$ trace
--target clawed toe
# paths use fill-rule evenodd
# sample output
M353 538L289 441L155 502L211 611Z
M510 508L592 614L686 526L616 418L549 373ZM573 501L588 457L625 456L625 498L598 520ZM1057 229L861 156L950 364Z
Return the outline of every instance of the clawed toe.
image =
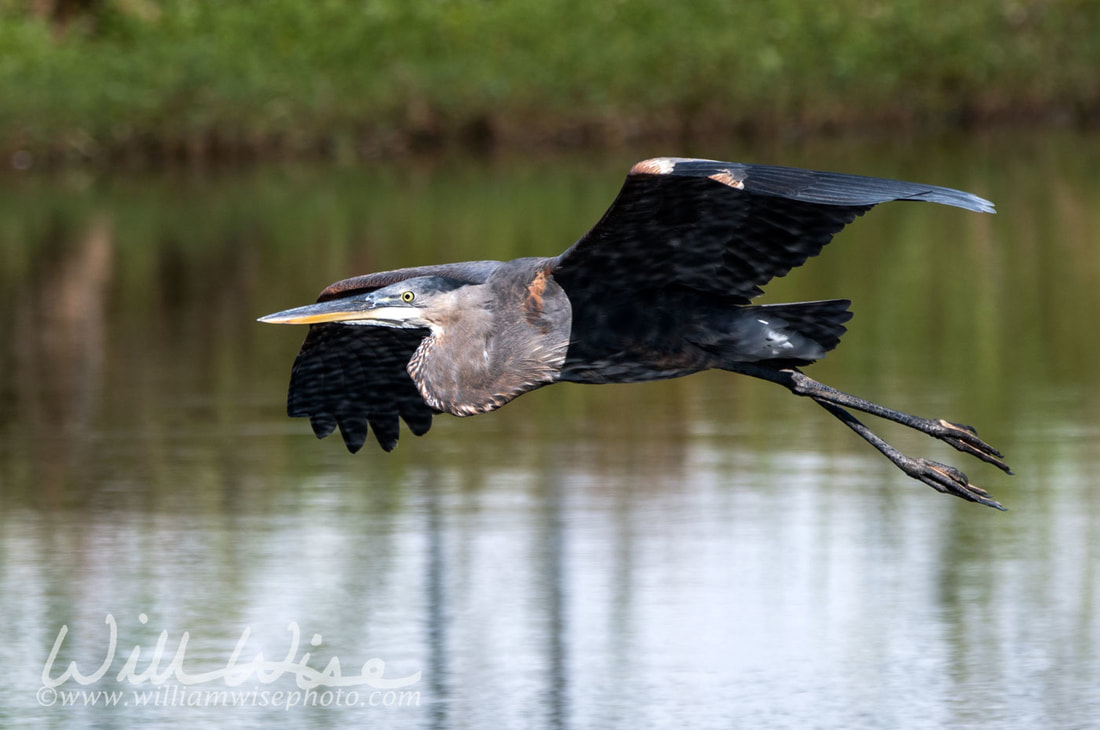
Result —
M993 507L1002 511L1006 509L998 502L990 497L987 491L970 483L966 475L954 467L921 458L910 460L908 467L903 465L903 470L910 476L928 485L942 493L951 494L967 500Z
M972 455L984 462L991 464L1008 474L1012 474L1010 467L1003 461L1001 452L979 438L975 429L969 426L940 419L936 422L939 427L931 434L958 450Z

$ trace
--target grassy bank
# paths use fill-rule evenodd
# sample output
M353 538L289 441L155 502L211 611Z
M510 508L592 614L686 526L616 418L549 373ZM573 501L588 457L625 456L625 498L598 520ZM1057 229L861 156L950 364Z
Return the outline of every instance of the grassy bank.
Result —
M1095 0L973 0L969 2L840 0L835 2L700 0L682 4L659 0L613 2L522 0L494 3L471 0L266 0L213 3L196 0L100 0L60 21L28 13L24 1L0 0L0 152L19 160L187 157L314 153L351 156L454 142L470 145L573 144L648 136L781 131L892 124L912 126L977 124L1005 118L1095 120L1100 104L1100 3Z

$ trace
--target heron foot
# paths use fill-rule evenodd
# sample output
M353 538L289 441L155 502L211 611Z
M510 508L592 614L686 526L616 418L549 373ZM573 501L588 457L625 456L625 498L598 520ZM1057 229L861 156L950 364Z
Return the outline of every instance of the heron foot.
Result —
M1005 507L991 497L987 491L971 483L963 472L951 466L927 459L909 457L887 443L844 409L831 402L815 399L815 401L871 444L908 476L929 486L937 491L1004 511ZM996 465L1010 473L995 450L977 438L972 429L945 421L933 422L944 432L941 436L938 432L924 431L967 453L972 453L980 459Z
M971 483L963 472L948 465L922 458L904 457L900 460L895 460L895 464L909 476L931 487L937 491L1005 511L1005 507L991 497L987 491Z
M1003 455L996 449L978 437L976 430L972 426L950 422L944 419L939 419L933 423L931 430L925 432L943 441L959 451L970 454L984 462L991 464L1008 474L1012 474L1011 468L1003 461Z

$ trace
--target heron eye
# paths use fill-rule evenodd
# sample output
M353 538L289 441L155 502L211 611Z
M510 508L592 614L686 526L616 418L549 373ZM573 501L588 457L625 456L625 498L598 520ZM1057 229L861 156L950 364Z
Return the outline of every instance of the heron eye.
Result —
M415 298L415 294L411 291L406 291L401 294L401 298L403 302L407 303L411 303Z

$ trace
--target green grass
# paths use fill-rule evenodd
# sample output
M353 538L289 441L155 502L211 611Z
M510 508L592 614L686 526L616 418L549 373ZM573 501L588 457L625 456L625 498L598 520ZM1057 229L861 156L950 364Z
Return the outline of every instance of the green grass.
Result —
M799 0L585 1L391 0L101 0L92 11L58 28L27 14L23 1L0 0L0 150L66 158L267 153L352 155L447 142L514 145L595 142L649 135L794 131L873 125L948 126L1011 118L1092 120L1100 104L1100 3L1095 0L972 0L966 3L931 0L803 2Z

